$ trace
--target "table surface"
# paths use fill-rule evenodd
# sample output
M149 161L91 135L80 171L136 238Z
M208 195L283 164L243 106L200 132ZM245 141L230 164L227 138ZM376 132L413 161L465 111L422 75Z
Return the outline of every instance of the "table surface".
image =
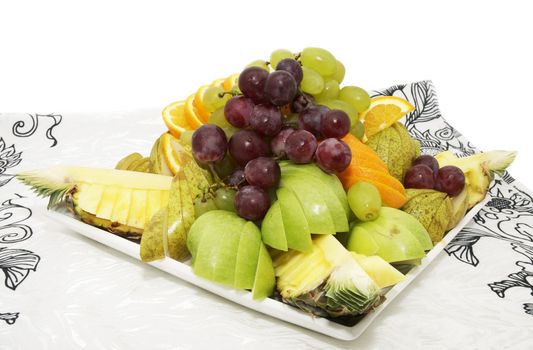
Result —
M315 348L319 349L356 348L529 348L533 334L533 206L531 193L509 175L497 178L491 189L492 200L447 249L376 320L359 339L349 342L336 340L269 317L227 301L57 225L46 217L46 201L37 198L8 174L28 169L42 168L55 164L76 164L111 168L121 156L136 151L147 154L153 141L165 130L158 110L139 110L125 113L0 114L0 164L4 167L0 179L0 264L4 281L0 285L0 349L70 349L74 348L107 349L181 349L204 348L215 345L220 348Z

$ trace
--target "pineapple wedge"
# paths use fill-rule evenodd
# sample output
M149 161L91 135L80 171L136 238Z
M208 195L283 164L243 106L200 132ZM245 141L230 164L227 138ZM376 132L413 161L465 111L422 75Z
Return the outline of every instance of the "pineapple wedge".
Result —
M126 235L133 238L139 238L152 215L167 206L172 177L153 174L119 170L79 167L55 167L41 171L32 171L20 173L17 177L24 183L32 187L37 194L44 197L50 197L48 208L66 200L70 200L75 211L84 222L100 227L117 234Z

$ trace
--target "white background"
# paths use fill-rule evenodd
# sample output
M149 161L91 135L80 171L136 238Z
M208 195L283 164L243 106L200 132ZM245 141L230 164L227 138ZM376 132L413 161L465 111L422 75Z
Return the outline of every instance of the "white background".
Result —
M69 111L130 111L142 109L154 110L146 118L161 118L157 112L170 102L183 99L203 84L238 71L250 61L260 58L266 59L275 48L288 48L296 52L307 45L327 48L346 64L347 70L345 82L371 90L398 84L431 78L436 86L443 115L475 145L481 149L513 149L521 152L511 172L527 184L533 155L529 147L531 138L533 64L532 43L533 25L531 6L527 1L448 1L439 3L424 1L385 1L363 2L341 1L203 1L78 1L0 2L0 112L65 113Z
M530 164L533 160L531 121L532 113L533 55L531 51L533 31L533 11L526 1L433 2L425 1L378 1L364 3L349 1L249 1L245 2L169 1L51 1L29 2L0 0L0 112L58 113L87 112L146 111L146 118L160 119L159 111L170 102L183 99L203 84L241 70L248 62L260 58L266 59L275 48L286 48L297 51L306 46L326 47L346 64L347 70L345 82L369 89L377 89L395 84L430 79L435 83L443 116L481 150L512 149L519 151L519 156L511 170L515 177L533 188ZM484 338L498 339L499 320L491 319L492 327L475 330L467 314L485 314L483 310L460 310L464 315L434 322L427 310L411 313L427 294L428 289L447 291L436 296L448 307L467 294L462 291L451 292L445 288L452 284L455 270L446 275L441 271L450 265L440 263L431 270L442 275L442 285L424 286L421 282L396 305L403 318L409 317L424 327L410 327L412 333L406 335L396 323L400 315L394 312L384 316L374 330L365 334L367 344L377 344L382 329L400 329L390 341L398 341L404 337L422 341L441 335L450 347L466 338L482 342ZM500 306L484 283L478 282L479 290L488 295L486 307L497 310ZM220 322L220 331L205 323L215 340L223 339L227 330ZM191 337L205 328L193 326L203 322L202 316L193 317ZM237 309L228 303L219 303L228 310L223 316L231 315ZM241 316L246 320L258 316L244 309ZM101 123L102 133L120 133ZM509 328L501 332L501 342L508 342ZM168 287L181 288L177 281L171 280ZM272 319L261 319L267 331ZM297 328L279 326L289 334ZM446 346L444 342L429 343L435 347ZM188 293L204 293L187 287ZM271 340L284 341L273 333ZM106 159L103 163L112 164L116 159ZM445 332L438 327L453 325ZM327 337L326 343L340 345ZM206 312L210 312L211 303L206 303ZM87 248L88 253L100 251ZM201 302L208 300L202 295Z

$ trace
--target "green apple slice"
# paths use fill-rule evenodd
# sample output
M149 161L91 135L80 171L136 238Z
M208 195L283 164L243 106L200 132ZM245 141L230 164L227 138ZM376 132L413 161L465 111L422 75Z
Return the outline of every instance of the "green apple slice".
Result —
M380 216L382 216L388 220L392 220L397 222L407 228L415 237L419 242L422 247L425 251L431 250L433 246L431 239L426 229L416 218L409 214L400 210L392 208L386 207L382 207L380 211Z
M284 228L279 201L275 201L269 209L263 220L261 228L262 240L264 243L276 249L286 251L288 250L286 234Z
M271 295L274 289L275 285L275 274L271 258L264 244L261 244L260 247L257 265L252 291L252 295L253 299L258 300L263 299Z
M214 280L214 274L213 257L218 251L224 235L219 232L212 230L206 230L202 235L195 255L193 255L193 270L195 274L209 280Z
M213 281L230 286L234 286L237 253L241 236L241 227L237 225L230 230L225 230L220 232L221 238L220 243L211 258L211 263L213 267Z
M236 256L234 288L243 289L252 289L256 272L258 259L260 248L262 246L261 239L261 234L253 222L246 222L241 231L239 244Z
M310 229L311 233L322 234L335 234L336 232L334 223L328 207L322 197L322 192L305 183L305 179L300 179L288 176L282 176L280 186L290 188L298 199L302 207Z
M347 199L346 192L343 187L341 182L337 176L331 174L327 174L314 164L304 164L296 165L285 161L280 163L280 167L283 169L287 169L304 172L318 179L330 188L335 194L342 206L347 216L351 213L351 211Z
M317 190L319 190L322 197L328 208L334 224L336 232L345 232L349 231L349 227L348 218L342 205L338 198L331 189L331 187L327 185L315 176L301 176L306 173L304 172L292 169L283 170L283 176L286 181L290 181L294 178L295 181L305 181L307 185Z
M276 191L285 232L288 248L289 248L304 252L308 252L312 250L312 243L311 234L308 223L300 203L294 193L290 190L286 188L281 187Z
M240 228L234 226L239 225L235 221L238 217L233 213L226 211L216 210L207 212L197 219L191 227L187 236L187 246L193 257L193 266L197 253L199 244L201 241L204 233L213 229L219 231L232 229L238 232L241 230L245 222L245 220L239 218L240 224Z
M404 227L394 222L387 221L382 218L376 220L359 224L355 226L348 240L348 249L357 253L365 255L378 255L388 262L394 262L421 258L425 256L425 252L417 239Z

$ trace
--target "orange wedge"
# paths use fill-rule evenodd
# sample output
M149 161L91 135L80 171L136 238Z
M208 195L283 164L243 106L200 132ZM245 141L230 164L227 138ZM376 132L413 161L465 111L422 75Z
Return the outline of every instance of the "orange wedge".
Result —
M170 104L162 110L162 115L163 119L170 132L174 136L179 138L182 132L186 130L191 130L192 128L188 122L185 113L185 101L178 101Z
M193 102L194 102L195 94L192 94L186 99L185 104L185 116L188 123L191 127L191 129L196 129L198 128L204 124L201 119L199 115L198 111Z
M204 85L199 88L196 93L194 99L194 105L197 109L198 114L200 118L203 123L207 123L209 118L210 114L205 108L204 104L203 103L203 98L206 88L207 90L210 86L208 85Z
M369 137L389 127L408 113L413 111L416 108L404 99L393 96L379 96L371 99L371 103L368 109L360 114L360 119L364 126L366 136Z
M222 87L224 90L225 91L230 91L234 85L235 86L238 85L239 72L231 75L222 82Z
M180 170L183 157L180 157L179 154L184 151L184 147L180 144L178 139L169 133L166 133L161 136L161 152L165 162L169 169L174 175Z

